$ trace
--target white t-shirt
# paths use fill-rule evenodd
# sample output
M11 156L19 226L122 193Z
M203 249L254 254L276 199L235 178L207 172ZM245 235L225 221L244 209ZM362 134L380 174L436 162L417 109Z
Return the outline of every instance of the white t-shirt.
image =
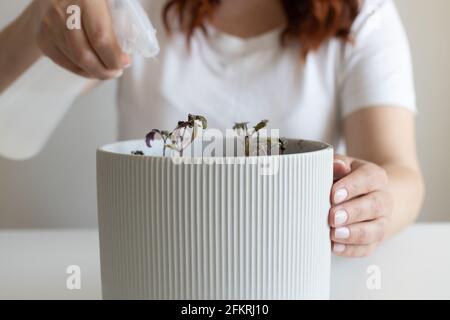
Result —
M155 61L135 57L133 66L125 72L119 86L119 140L141 138L152 128L171 129L189 113L205 115L208 119L210 127L221 129L231 128L235 122L256 122L263 119L270 119L270 128L279 129L283 137L321 140L337 145L341 140L340 124L342 119L360 108L383 106L403 107L415 112L415 97L410 53L407 38L394 4L391 0L366 0L358 17L353 26L354 44L332 39L322 44L319 50L309 54L305 63L301 63L299 47L295 46L282 48L280 44L280 29L249 39L243 39L220 32L208 25L209 35L205 36L200 30L195 33L188 53L184 34L175 34L169 38L165 36L161 20L162 0L142 0L158 32L158 36L161 43L161 53Z

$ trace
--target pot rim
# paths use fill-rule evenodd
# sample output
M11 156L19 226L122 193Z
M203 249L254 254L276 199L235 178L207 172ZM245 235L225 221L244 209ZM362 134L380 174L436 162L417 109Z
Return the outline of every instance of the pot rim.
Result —
M294 141L311 144L316 144L319 149L316 150L278 155L250 156L220 156L214 157L210 156L198 157L191 157L189 159L197 160L232 159L241 160L245 159L250 160L262 159L267 158L278 158L311 155L324 152L324 151L333 150L333 146L325 142L316 140L299 139L285 138L289 141ZM148 159L165 159L170 160L173 158L170 156L138 155L130 154L132 153L117 152L110 150L116 146L128 144L133 143L140 143L142 139L129 140L119 141L107 144L97 148L97 153L107 154L129 158ZM187 159L190 157L185 157Z

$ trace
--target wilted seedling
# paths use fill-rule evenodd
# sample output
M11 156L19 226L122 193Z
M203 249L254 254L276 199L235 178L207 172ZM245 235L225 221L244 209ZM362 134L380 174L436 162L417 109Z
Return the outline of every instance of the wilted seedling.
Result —
M274 139L269 137L266 141L267 149L264 153L264 150L263 153L268 155L272 155L272 148L278 146L278 149L280 154L284 154L286 150L288 141L284 139L278 138L280 139Z
M193 115L189 114L187 121L179 121L176 127L172 132L159 130L160 129L154 129L147 134L146 139L146 143L149 148L153 147L151 144L155 139L158 134L163 141L163 156L165 156L167 147L168 148L177 152L178 152L180 156L183 156L183 152L190 144L194 142L198 135L199 129L207 129L207 121L205 117L197 115Z
M163 131L156 129L154 129L148 133L146 137L146 143L149 148L153 147L152 146L151 144L155 139L157 134L158 135L159 135L163 141L164 144L163 149L163 156L165 156L167 144L167 142L170 138L171 133L170 135L169 131Z
M287 148L288 140L280 138L278 142L281 155L282 154L284 154Z
M266 138L265 144L261 144L260 131L267 127L269 120L262 120L257 124L253 127L249 128L248 122L236 123L233 128L237 136L244 140L244 144L245 156L248 157L250 156L250 152L251 140L256 137L256 148L257 156L260 156L262 154L267 155L271 155L273 147L278 145L281 153L284 153L286 146L286 141L281 139ZM266 145L268 148L264 149Z
M170 132L164 130L154 129L149 132L146 137L146 143L149 148L152 148L152 143L159 135L163 142L163 156L165 156L167 147L168 148L177 152L181 158L185 149L194 142L198 135L200 129L207 129L208 124L206 118L202 116L189 114L187 121L179 121L174 130ZM260 143L261 141L260 133L262 129L266 128L269 122L268 120L262 120L254 126L249 128L249 122L235 123L233 129L239 138L242 138L244 142L245 156L249 158L251 151L251 145L252 139L256 139L257 148L256 148L257 156L264 155L271 155L273 146L278 146L281 155L286 149L286 145L287 141L281 139L267 138L261 140L266 143ZM140 152L135 152L134 155L141 155Z
M257 154L259 157L259 141L260 135L259 131L266 127L269 121L267 120L263 120L253 127L249 128L248 126L248 122L239 123L235 123L233 130L236 132L237 136L243 138L244 142L245 156L248 157L250 156L250 147L251 139L256 133L257 137Z

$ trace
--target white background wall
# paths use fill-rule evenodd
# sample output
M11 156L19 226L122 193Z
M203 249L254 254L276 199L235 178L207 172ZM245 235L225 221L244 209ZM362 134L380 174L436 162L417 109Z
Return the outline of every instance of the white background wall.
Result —
M44 151L37 157L29 161L15 162L0 158L0 228L51 228L96 227L95 154L96 147L115 140L116 118L114 103L115 83L107 83L87 96L81 97L64 119ZM427 197L421 220L430 221L450 220L450 208L446 205L450 187L450 87L450 38L448 34L450 27L450 21L447 17L450 10L450 0L396 0L409 34L415 63L416 80L420 113L418 117L418 134L419 154L427 182ZM8 0L0 2L0 28L13 18L29 0Z
M414 62L419 111L417 136L419 157L423 168L427 185L427 193L425 205L421 216L421 220L432 221L450 220L450 208L448 204L450 193L450 38L449 34L450 24L448 17L450 10L450 0L396 0L410 39Z

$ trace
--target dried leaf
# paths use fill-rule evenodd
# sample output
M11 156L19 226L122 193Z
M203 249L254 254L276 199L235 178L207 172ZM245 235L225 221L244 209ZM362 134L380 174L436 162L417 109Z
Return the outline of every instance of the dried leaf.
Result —
M161 134L160 130L156 129L154 129L148 133L145 140L146 141L146 145L150 148L152 147L151 143L155 140L156 136L156 134Z
M254 127L255 132L257 132L262 129L266 127L267 127L267 125L269 121L267 120L263 120L261 121L255 126Z

